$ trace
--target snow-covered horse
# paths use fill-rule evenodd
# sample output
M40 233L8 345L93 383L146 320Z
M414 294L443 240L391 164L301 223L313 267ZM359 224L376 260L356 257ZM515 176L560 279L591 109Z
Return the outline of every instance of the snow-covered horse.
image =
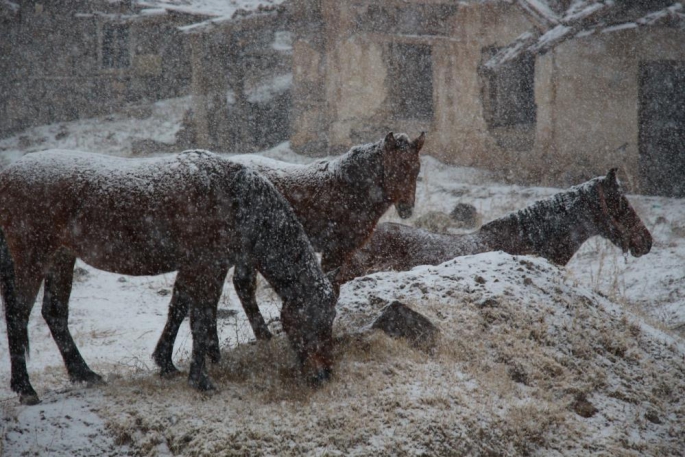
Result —
M419 265L436 265L456 257L500 250L513 255L538 255L558 265L565 265L586 240L595 235L602 236L624 251L638 257L649 252L652 244L652 236L626 198L616 176L616 169L612 169L605 177L599 177L543 200L539 201L528 207L485 224L477 232L461 235L443 235L396 223L380 223L366 245L357 251L343 266L338 274L337 282L343 283L360 276L379 271L404 271Z
M323 160L306 166L290 164L255 156L237 156L233 159L248 164L267 177L290 203L316 251L322 253L322 267L324 271L333 271L367 240L381 216L394 204L401 218L411 217L415 201L416 182L420 169L419 153L426 139L424 133L412 141L404 134L395 135L391 132L382 140L375 143L357 146L335 160ZM254 269L237 266L234 272L233 283L257 339L269 339L271 335L255 301L256 276ZM181 323L187 312L187 304L172 297L168 320L153 356L163 373L173 370L172 355L174 341Z
M0 172L0 281L5 307L11 362L11 389L18 393L23 404L34 404L40 400L30 383L26 367L29 340L27 324L41 281L45 281L42 313L59 348L71 380L97 384L102 378L90 369L81 356L68 329L68 305L76 257L97 268L126 275L150 275L178 271L173 294L175 300L190 309L193 343L189 383L199 390L213 389L205 369L205 355L218 356L218 347L212 347L216 333L216 308L228 267L235 264L239 270L259 270L283 300L282 323L307 375L318 381L330 375L330 350L336 298L332 286L321 270L308 238L288 203L267 179L249 168L207 152L189 152L171 157L148 159L127 159L70 151L52 151L27 155Z

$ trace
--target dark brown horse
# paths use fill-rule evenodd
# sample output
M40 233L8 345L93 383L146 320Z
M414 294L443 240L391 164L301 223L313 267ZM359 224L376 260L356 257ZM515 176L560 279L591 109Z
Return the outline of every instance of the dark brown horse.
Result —
M384 140L371 144L357 146L338 158L329 161L325 160L306 166L294 165L253 156L248 157L238 156L233 159L250 165L268 178L290 203L316 251L322 253L322 268L326 271L334 271L359 247L369 238L379 218L394 204L402 218L411 217L415 200L416 181L420 168L419 153L424 143L425 133L411 142L405 134L396 135L389 133ZM271 335L255 301L256 276L254 269L236 267L233 282L257 339L269 339ZM173 296L171 302L168 320L153 356L164 374L176 371L172 362L173 344L181 323L187 312L187 306ZM212 347L218 347L218 336L216 340Z
M233 265L242 270L259 270L283 300L282 323L306 373L321 381L330 375L329 353L336 298L332 287L322 271L302 227L286 201L266 178L241 165L207 152L188 152L169 158L147 159L126 159L68 151L57 151L25 155L0 173L0 280L5 307L11 362L11 387L25 404L39 402L28 376L25 358L28 352L27 321L41 283L45 281L42 313L62 355L71 380L97 384L102 379L89 368L81 356L68 329L68 303L76 257L97 268L126 275L152 275L178 270L173 298L190 309L193 344L189 383L199 390L213 389L205 369L205 355L218 353L211 336L216 334L216 308L227 270Z
M632 255L638 257L649 252L652 244L652 237L626 198L616 177L616 169L612 169L606 176L597 178L538 202L524 209L487 223L478 232L462 235L443 235L400 224L390 223L379 224L367 244L353 255L343 266L338 275L337 282L343 283L360 276L379 271L404 271L419 265L436 265L456 257L500 250L513 255L538 255L558 265L565 265L585 241L596 234L609 240L625 252L630 251Z

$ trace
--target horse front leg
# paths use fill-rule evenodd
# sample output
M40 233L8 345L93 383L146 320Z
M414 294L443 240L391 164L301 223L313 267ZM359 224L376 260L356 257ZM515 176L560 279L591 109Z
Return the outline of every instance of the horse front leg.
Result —
M90 385L103 383L102 377L91 370L82 357L76 345L68 328L69 309L68 304L72 288L74 266L75 262L75 256L66 250L60 250L53 257L50 268L45 276L44 295L42 309L42 315L48 326L62 356L70 378L71 382L84 382Z
M202 391L212 390L214 387L208 377L205 364L205 356L211 353L213 345L218 349L218 343L216 321L216 311L218 300L221 294L224 279L226 275L221 276L216 274L216 265L209 268L195 268L195 275L187 277L186 287L189 294L190 308L190 322L193 344L190 369L188 382L193 387Z
M256 291L256 277L257 273L255 268L245 263L240 262L236 264L234 272L233 283L257 340L268 340L273 337L260 311L255 297Z
M152 356L154 361L160 368L160 376L165 377L170 377L180 372L173 363L172 358L174 344L181 324L188 313L193 294L189 290L196 273L188 269L180 269L175 281L166 324L156 346ZM210 358L215 363L220 360L220 351L215 311L209 331L211 339L208 350ZM220 266L212 274L212 282L217 282L221 285L218 289L218 293L215 297L215 309L221 294L222 286L228 271L228 266Z

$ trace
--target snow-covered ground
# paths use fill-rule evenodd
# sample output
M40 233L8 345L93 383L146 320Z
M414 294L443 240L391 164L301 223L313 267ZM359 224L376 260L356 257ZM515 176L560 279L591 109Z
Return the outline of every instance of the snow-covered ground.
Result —
M677 332L685 325L685 201L678 199L629 196L654 237L652 253L640 258L625 257L616 247L601 239L590 239L564 269L555 267L541 259L493 253L464 257L433 267L420 267L404 273L380 273L348 283L342 288L336 330L340 340L333 381L317 391L305 387L293 374L293 361L282 336L267 344L248 344L253 338L229 278L220 303L220 329L224 360L210 371L220 391L208 398L189 389L184 378L159 380L150 357L166 317L174 276L128 277L98 271L79 263L70 305L70 329L89 366L106 377L108 385L90 389L69 384L61 358L40 313L40 305L35 306L30 321L31 358L28 365L31 381L44 402L34 407L21 407L9 387L9 362L5 324L0 324L0 449L2 455L338 455L678 455L685 447L685 344ZM39 127L0 142L0 154L3 165L29 151L61 147L128 156L134 140L149 139L172 144L188 99L175 99L153 105L148 117L132 120L123 115ZM418 189L416 215L408 224L429 211L450 211L457 202L472 203L487 221L560 191L498 184L482 171L447 166L425 155ZM369 323L383 305L396 298L433 320L443 334L437 348L429 354L381 335L358 331ZM257 298L268 321L278 316L278 299L262 283ZM174 358L186 370L191 339L185 323L178 337ZM308 163L284 144L262 154L289 162ZM392 209L383 219L399 220Z

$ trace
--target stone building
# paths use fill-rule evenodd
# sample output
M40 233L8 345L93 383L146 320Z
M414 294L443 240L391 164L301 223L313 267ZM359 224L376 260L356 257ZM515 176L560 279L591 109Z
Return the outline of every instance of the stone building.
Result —
M266 4L248 11L244 10L228 16L180 28L190 44L192 83L192 117L187 124L188 137L183 139L186 144L223 152L252 152L271 147L290 138L291 119L292 51L289 15L285 5Z
M681 5L672 1L514 0L505 1L391 0L294 0L293 15L297 28L293 43L293 149L315 155L342 151L354 144L379 139L386 131L430 132L424 151L449 163L486 168L516 180L530 183L568 185L603 173L617 165L630 190L673 195L685 195L685 149L685 31Z
M188 94L191 78L189 49L178 27L202 20L204 16L159 8L144 7L130 1L88 0L24 0L12 2L3 0L0 4L0 135L6 135L32 126L100 115L115 111L127 104L156 100Z

